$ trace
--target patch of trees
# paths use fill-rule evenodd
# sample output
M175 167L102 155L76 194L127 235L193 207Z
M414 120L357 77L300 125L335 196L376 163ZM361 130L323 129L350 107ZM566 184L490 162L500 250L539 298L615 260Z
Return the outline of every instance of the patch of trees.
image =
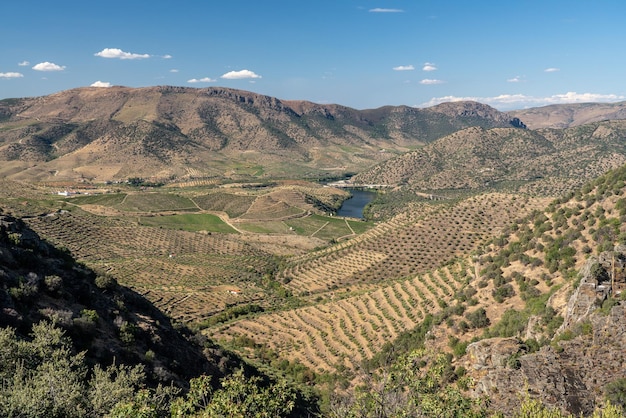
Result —
M12 328L0 328L0 379L3 383L0 387L0 415L10 417L70 417L99 416L122 417L197 416L256 416L279 417L299 416L305 411L297 409L304 404L298 392L284 381L268 382L257 376L248 376L241 370L221 379L219 388L215 389L210 376L202 376L190 380L187 393L173 386L159 386L152 388L146 387L146 376L142 365L129 366L113 364L105 368L98 365L91 367L85 360L85 352L74 353L72 342L61 329L48 322L41 322L35 325L28 339L19 338Z
M247 304L245 305L241 305L228 308L223 311L208 318L199 323L196 327L198 330L210 327L218 324L227 322L243 316L264 311L262 307L256 304Z
M134 187L160 187L164 185L164 183L162 182L151 182L139 177L133 177L127 179L127 184Z

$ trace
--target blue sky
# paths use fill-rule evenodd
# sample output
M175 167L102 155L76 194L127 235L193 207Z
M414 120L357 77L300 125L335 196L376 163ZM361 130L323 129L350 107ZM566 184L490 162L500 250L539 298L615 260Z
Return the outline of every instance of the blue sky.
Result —
M299 99L322 103L336 103L360 109L392 105L427 106L444 101L464 99L481 101L503 110L559 103L626 100L626 2L622 0L539 0L517 1L395 0L233 0L225 1L177 0L125 1L7 0L0 9L0 98L40 96L75 87L121 85L133 87L168 85L195 87L221 86L248 90L284 99Z

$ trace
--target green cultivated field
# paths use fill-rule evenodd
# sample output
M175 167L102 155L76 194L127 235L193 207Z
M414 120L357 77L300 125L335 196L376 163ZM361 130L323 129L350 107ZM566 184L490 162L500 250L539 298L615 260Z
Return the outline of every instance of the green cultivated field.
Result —
M191 231L203 231L223 233L236 233L238 232L224 222L217 216L209 214L180 214L178 215L157 216L145 217L140 217L140 224L146 226L170 228Z
M126 211L149 212L170 211L177 210L198 211L197 207L190 199L175 194L165 193L142 193L138 194L129 194L123 202L116 206L118 209Z
M109 207L113 207L123 202L127 194L123 193L117 193L115 194L103 194L84 196L80 196L74 197L68 200L70 202L77 205L90 204L105 206Z

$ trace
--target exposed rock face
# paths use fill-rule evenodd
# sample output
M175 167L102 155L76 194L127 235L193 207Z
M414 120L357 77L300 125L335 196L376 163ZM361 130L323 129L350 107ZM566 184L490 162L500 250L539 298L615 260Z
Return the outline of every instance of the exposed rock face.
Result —
M483 340L471 344L466 348L472 362L472 366L477 370L489 370L500 367L506 366L508 360L513 356L521 352L525 352L527 350L517 338L493 338L489 339Z
M511 344L508 350L500 351L498 346L487 343L475 348L475 355L479 358L484 356L504 360L506 364L496 364L480 365L481 369L487 372L479 380L474 389L474 394L478 396L488 396L494 409L508 413L519 407L520 402L527 394L532 397L537 397L547 405L554 406L573 413L590 413L595 405L594 394L592 390L588 388L584 379L586 370L567 360L568 356L563 353L559 354L551 347L545 347L536 353L523 355L518 358L518 363L513 365L508 360L513 356L524 352L525 348L521 342L516 346ZM518 350L508 356L510 352Z
M604 386L608 383L626 376L626 305L623 301L605 314L598 310L600 303L608 297L608 292L604 284L606 276L604 268L607 264L607 255L603 254L599 258L591 257L581 271L582 277L580 285L572 295L567 306L564 323L557 335L569 331L574 337L569 340L562 340L552 345L542 347L537 353L525 354L527 347L520 341L514 338L493 338L470 344L467 349L472 367L480 375L473 393L478 396L488 396L494 409L510 413L518 406L525 395L540 399L545 404L573 414L591 414L597 402L602 399Z
M598 278L593 270L595 266L599 266L597 258L591 257L581 270L580 275L582 276L580 284L571 297L568 303L564 317L564 322L556 333L558 334L570 328L576 324L588 319L589 316L608 295L607 287L599 287Z

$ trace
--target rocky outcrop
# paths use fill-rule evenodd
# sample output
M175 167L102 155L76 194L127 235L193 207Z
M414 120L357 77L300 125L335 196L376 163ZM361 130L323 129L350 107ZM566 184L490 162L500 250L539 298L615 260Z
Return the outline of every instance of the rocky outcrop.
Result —
M474 395L489 397L492 407L507 414L518 408L522 399L527 395L534 398L540 398L543 403L552 407L558 407L563 410L572 413L590 413L595 406L594 391L585 384L585 369L565 361L567 355L557 352L550 346L542 348L539 352L531 354L521 355L526 348L522 343L512 344L504 351L499 351L499 344L494 345L487 342L473 348L478 359L483 356L497 358L505 362L498 364L482 364L478 365L483 372L474 389Z
M564 317L564 321L560 328L557 330L557 334L561 333L566 330L583 321L587 320L589 316L608 295L608 288L600 284L598 271L602 269L596 257L591 257L583 267L579 273L581 277L580 285L574 291L568 302Z
M473 368L477 370L489 370L504 366L506 366L510 359L519 354L527 351L521 341L516 338L493 338L483 340L470 344L466 350L471 360Z
M545 404L573 414L590 415L603 396L603 389L606 384L626 376L626 303L612 298L612 308L599 309L603 301L611 297L606 285L607 275L606 267L611 266L612 254L603 254L598 257L591 257L581 271L581 282L570 298L564 316L564 322L552 343L533 353L527 353L528 349L523 342L515 338L492 338L470 344L467 349L470 365L477 379L473 395L489 397L492 407L507 414L518 408L522 399L526 396L539 399Z

